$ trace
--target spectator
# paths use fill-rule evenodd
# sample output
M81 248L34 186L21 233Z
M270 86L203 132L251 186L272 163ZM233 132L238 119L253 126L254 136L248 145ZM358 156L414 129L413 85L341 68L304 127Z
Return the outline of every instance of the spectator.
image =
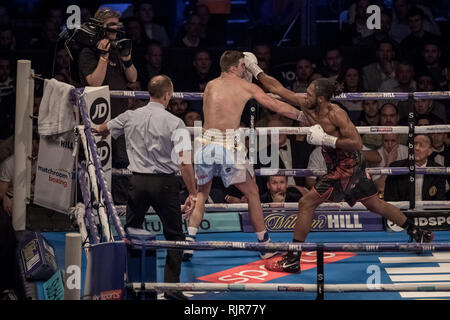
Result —
M436 85L434 86L439 88L445 84L445 80L444 71L443 67L440 62L441 53L440 44L436 42L428 42L424 44L421 53L421 58L418 64L418 73L423 74L429 74Z
M408 18L408 22L411 33L402 41L400 45L403 53L405 56L409 56L415 59L419 59L420 51L424 46L424 44L431 41L438 42L440 41L439 37L429 32L424 30L424 22L425 16L422 10L415 7L412 7L407 16Z
M0 25L5 25L10 24L10 17L8 12L5 6L1 5L0 6Z
M6 139L14 134L15 104L15 86L14 81L11 75L11 63L10 59L6 56L0 56L0 140L4 140Z
M398 125L399 121L399 115L397 109L397 107L393 104L388 102L383 104L380 109L380 116L381 114L380 121L380 125L383 126L394 126Z
M315 147L305 141L299 141L293 136L288 137L286 134L279 134L279 141L277 141L278 147L277 155L272 155L271 151L272 149L271 138L268 138L268 144L265 151L260 144L260 155L265 155L272 160L268 163L262 163L261 158L258 159L258 167L267 168L267 167L276 168L275 163L271 163L274 157L278 157L278 168L283 169L306 168L310 154ZM304 178L292 176L288 178L288 186L298 187L299 192L305 186ZM279 119L273 119L268 122L267 127L285 127L287 122ZM263 177L257 177L258 184L262 193L266 190L267 178Z
M145 85L155 76L164 74L167 75L171 75L172 73L166 66L164 55L164 51L161 45L157 42L151 42L147 45L144 57L144 65L139 68L140 72L139 73L140 82Z
M167 111L168 111L178 117L178 118L183 119L184 116L188 107L188 102L185 100L181 98L172 98L169 102L167 109Z
M268 44L264 43L259 43L254 46L252 51L258 59L258 64L264 72L274 77L282 83L286 82L283 77L282 73L278 69L273 66L272 59L272 52L271 48Z
M393 13L393 22L391 30L391 35L395 41L399 43L409 35L410 31L408 17L409 10L413 7L410 0L394 0L393 3L394 10ZM436 35L440 35L439 28L435 22L432 14L430 9L422 5L417 5L415 6L422 10L426 17L424 24L424 30L432 33Z
M383 82L384 81L395 78L395 64L394 59L395 55L394 46L392 42L386 41L382 41L378 44L376 53L377 61L366 66L362 68L362 72L363 84L366 91L373 92L377 92Z
M444 176L440 175L420 175L416 174L415 185L415 201L442 200L446 200L446 181ZM386 178L384 198L387 201L410 201L409 188L409 175L391 175ZM432 154L432 149L431 138L427 135L420 134L415 136L414 141L414 152L415 168L429 167L436 167L440 165L428 157ZM390 167L409 167L409 159L392 162Z
M47 19L55 23L55 24L58 28L60 31L63 25L63 12L61 8L59 7L53 7L51 8L50 8L47 15Z
M359 126L378 126L380 122L380 117L379 104L378 100L365 100L363 101L362 102L362 106L363 112L362 112L359 120L355 124Z
M144 27L142 23L139 19L134 17L131 17L125 20L125 29L127 37L132 40L133 49L134 48L146 48L147 44L148 44L149 40L146 35L146 33Z
M343 92L348 93L364 92L362 79L359 68L353 67L346 67L337 78L336 82L343 87L342 88ZM362 100L348 100L346 101L340 101L343 106L348 110L350 118L353 120L358 118L362 110Z
M153 20L154 15L153 6L150 2L146 2L144 1L139 4L137 8L137 13L136 15L139 19L144 27L146 35L149 40L155 40L161 43L163 47L170 47L170 40L166 30L164 26L154 23Z
M128 102L127 109L130 110L134 110L141 107L146 105L148 102L149 101L135 98L128 98L127 101ZM135 81L137 82L129 83L127 85L127 90L136 91L142 91L142 87L140 81Z
M217 73L211 68L212 64L209 52L204 49L199 49L195 54L193 59L192 66L190 70L186 71L183 78L183 83L179 86L183 91L194 92L203 92L208 82L216 77Z
M134 83L137 79L137 71L131 58L131 48L126 52L119 52L118 49L110 47L110 41L116 39L117 33L111 30L117 29L119 21L120 13L103 6L95 13L94 18L102 22L110 31L106 32L105 38L99 41L96 49L86 47L81 50L78 63L79 63L80 80L82 85L97 86L108 85L111 90L126 90L129 83ZM125 138L122 136L112 140L112 168L127 168L129 162L126 150ZM112 193L113 199L116 204L126 204L127 202L129 177L123 176L113 176L112 181ZM111 98L111 119L128 110L128 101L121 99Z
M368 36L362 38L360 42L360 47L371 49L374 51L376 50L380 42L388 42L392 44L395 48L398 44L389 34L391 30L392 24L392 12L389 10L384 10L381 12L380 23L380 29L374 29L372 34Z
M61 48L57 50L55 58L55 74L54 78L59 81L67 83L76 87L80 87L80 85L74 76L71 70L71 62L70 57L65 48Z
M261 203L270 203L274 202L277 203L294 202L298 202L302 196L302 195L296 188L288 187L288 176L269 176L267 183L267 189L268 189L265 193L261 194Z
M179 48L204 48L208 45L205 40L201 38L201 30L202 32L201 24L201 20L199 16L195 14L193 14L188 17L186 22L184 26L184 32L180 32L173 46Z
M325 51L324 57L322 61L323 65L323 69L319 70L318 72L327 78L334 82L339 74L341 73L343 66L343 58L341 50L338 48L330 48Z
M415 116L430 116L431 118L436 117L434 118L442 119L446 124L447 122L446 111L444 106L440 104L436 106L435 101L431 99L420 99L418 100L414 100L414 104Z
M430 136L431 137L433 153L430 157L432 159L441 166L450 167L450 147L446 143L447 133L431 133ZM431 122L432 125L441 125L446 123L439 119L437 119Z
M395 78L390 78L383 81L380 86L378 90L380 92L414 92L416 89L416 83L414 79L414 68L411 62L406 61L402 61L397 64L395 71Z
M299 93L306 93L306 89L311 82L310 78L314 72L314 67L310 60L305 58L300 58L296 65L295 76L296 76L295 80L288 88L294 92Z
M363 112L361 114L359 121L356 122L355 125L362 126L380 126L380 117L379 102L376 100L363 100L362 103ZM379 143L379 139L378 135L370 134L363 134L361 136L364 146L369 149L376 149Z
M207 6L209 14L208 22L207 26L209 30L207 32L213 33L208 37L205 38L214 42L208 42L210 45L219 47L225 45L226 39L228 19L230 15L231 11L231 0L197 0L197 9L196 11L200 16L203 22L204 20L205 10L204 8L199 10L199 6Z
M0 51L10 52L11 53L16 50L16 38L13 32L12 26L10 25L0 25Z
M58 39L59 33L59 27L52 19L47 19L44 23L41 33L39 38L34 38L31 43L31 49L54 49Z
M14 153L7 158L0 164L0 200L2 204L2 210L12 216L13 210L13 192L14 188L13 184L14 180L14 167L15 163L14 158ZM36 169L37 157L39 149L39 135L37 131L33 131L32 139L31 172L31 200L33 199L34 193L34 185L36 173Z
M408 148L404 145L399 144L399 136L396 134L383 134L382 137L382 146L377 150L382 159L380 163L379 162L379 167L389 167L392 162L409 158L408 157ZM385 183L386 179L386 175L380 175L382 176L374 175L373 180L379 193L382 194L384 193Z
M432 143L432 148L433 152L429 158L437 163L442 166L450 167L450 149L447 138L447 133L431 133L430 135ZM436 125L442 125L446 123L440 119L433 119L429 124ZM450 185L450 176L446 174L447 185ZM450 200L450 192L447 190L447 200Z
M400 122L400 117L397 106L394 103L386 102L381 106L380 111L380 126L398 126ZM374 135L371 140L372 144L372 147L379 148L382 146L382 139L381 135ZM407 134L399 134L399 142L403 145L407 145L407 141L408 139Z
M430 74L426 73L421 73L423 74L418 75L416 79L417 85L417 92L424 92L435 91L436 87L432 77Z
M367 8L370 4L371 0L357 0L355 3L355 13L354 17L350 15L348 23L344 23L342 29L340 37L340 44L345 45L351 46L360 44L363 38L367 37L373 34L373 30L367 29L367 22L369 15L367 12Z
M201 29L200 36L203 41L209 45L218 47L224 45L224 35L219 32L214 26L214 22L211 18L210 10L208 6L204 4L198 4L194 12L199 16L200 20Z
M194 127L195 122L199 121L200 123L202 120L200 113L190 110L184 114L183 118L184 124L185 122L186 127Z

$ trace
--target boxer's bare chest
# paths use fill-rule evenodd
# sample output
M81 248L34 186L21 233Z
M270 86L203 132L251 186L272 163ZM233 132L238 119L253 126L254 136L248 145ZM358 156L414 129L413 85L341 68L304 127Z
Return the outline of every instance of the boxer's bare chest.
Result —
M322 128L327 134L339 137L340 136L339 131L337 127L330 118L330 111L325 111L319 112L315 111L307 113L307 116L309 120L311 125L319 124Z

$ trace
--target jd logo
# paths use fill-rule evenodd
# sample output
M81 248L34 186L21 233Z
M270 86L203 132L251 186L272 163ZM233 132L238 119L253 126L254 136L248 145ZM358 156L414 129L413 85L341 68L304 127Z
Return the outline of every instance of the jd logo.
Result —
M377 29L381 29L381 10L379 6L375 5L370 5L369 7L368 5L366 12L370 15L367 20L366 25L369 30Z
M100 97L95 100L92 104L90 108L90 117L93 123L98 125L104 123L107 119L109 112L109 105L107 101L104 98Z
M102 167L105 167L109 160L110 156L110 147L106 141L98 141L97 144L97 153L101 162Z

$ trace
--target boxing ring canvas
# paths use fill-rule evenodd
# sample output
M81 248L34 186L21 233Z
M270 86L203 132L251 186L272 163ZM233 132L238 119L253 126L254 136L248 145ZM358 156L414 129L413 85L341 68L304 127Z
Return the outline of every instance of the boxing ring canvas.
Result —
M324 258L325 278L327 284L337 284L341 283L363 285L376 285L377 281L384 284L424 283L433 284L445 283L450 285L450 252L423 253L419 255L412 252L339 252L329 253L325 252ZM262 269L263 263L255 251L197 250L190 262L184 262L182 266L181 282L237 284L305 283L316 285L316 257L314 252L305 253L302 258L302 274L292 274L268 272ZM227 292L197 290L184 292L192 300L316 300L316 292L263 291ZM317 232L311 233L308 242L342 242L355 243L363 241L376 243L385 242L407 242L408 238L405 232ZM414 292L361 292L325 293L325 300L385 300L450 299L450 291L438 292L418 291ZM198 235L198 241L254 241L252 234L240 232L222 232L220 233L202 233ZM64 233L52 233L43 234L54 247L59 258L57 262L60 267L64 264ZM157 250L157 281L163 282L165 250ZM271 233L274 242L291 242L290 233ZM436 231L435 236L436 242L450 242L450 231ZM83 254L82 270L83 274L82 288L84 288L84 275L86 267L85 255ZM162 293L159 293L157 298L162 300ZM162 240L162 235L156 238Z

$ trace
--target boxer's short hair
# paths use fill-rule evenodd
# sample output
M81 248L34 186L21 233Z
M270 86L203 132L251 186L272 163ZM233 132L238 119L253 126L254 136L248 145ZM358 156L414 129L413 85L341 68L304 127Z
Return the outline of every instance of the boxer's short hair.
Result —
M226 50L222 55L220 59L220 63L221 71L223 72L227 72L231 66L236 66L237 68L240 58L244 58L244 54L242 52L234 50Z
M336 89L335 84L331 81L325 78L320 78L315 80L311 83L314 85L316 97L323 96L328 102L334 94Z

